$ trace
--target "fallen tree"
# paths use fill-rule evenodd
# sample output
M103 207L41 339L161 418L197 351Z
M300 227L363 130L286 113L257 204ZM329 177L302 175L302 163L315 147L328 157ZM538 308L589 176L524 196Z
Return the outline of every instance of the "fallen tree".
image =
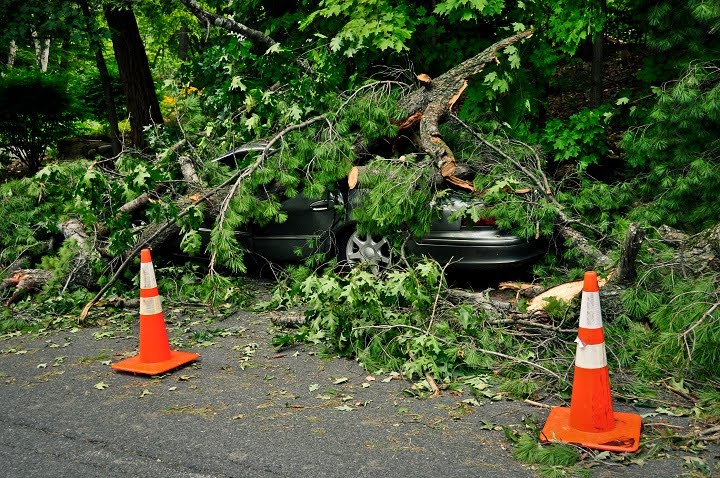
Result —
M474 184L466 178L478 165L459 164L455 154L443 137L441 126L445 121L452 121L459 125L497 161L502 161L524 178L524 182L554 207L557 216L556 227L560 236L589 259L601 273L610 273L615 265L606 252L597 247L595 241L581 231L592 230L555 198L557 187L545 174L540 151L529 145L489 140L453 114L453 106L458 102L471 78L483 71L487 64L498 61L498 52L531 36L531 30L498 41L480 53L433 79L424 74L418 75L419 83L414 86L402 85L404 92L397 105L406 115L396 126L399 131L416 131L416 149L412 154L415 161L402 161L406 171L424 170L433 182L445 181L445 186L476 192ZM265 148L256 158L233 173L219 185L210 187L203 184L202 158L194 156L193 145L185 138L168 148L176 159L183 186L171 200L179 213L159 221L146 224L136 232L136 242L111 266L112 275L105 285L85 307L80 319L84 321L90 308L109 290L143 247L159 249L182 234L182 227L179 220L203 207L202 214L219 230L223 229L231 202L249 179L266 165L276 144L287 151L288 134L324 124L326 129L313 133L329 141L337 134L335 122L340 112L359 95L373 92L373 85L365 85L353 93L342 95L343 101L338 109L283 128L267 141ZM73 268L63 282L91 287L97 279L87 265L102 255L93 250L97 241L90 241L86 225L71 219L60 227L66 239L76 242L79 251ZM678 250L678 263L686 274L688 263L694 272L717 266L709 257L713 250L709 243L718 241L718 230L712 230L703 235L705 242L696 238L684 238ZM635 256L642 243L641 229L637 228L629 233L614 281L622 288L633 279ZM201 11L196 2L183 0L195 15L218 27L240 33L267 46L273 46L273 40L232 20ZM143 193L116 208L114 215L138 215L165 189L159 182L152 191ZM371 146L358 137L351 139L356 154L362 152L355 165L372 171ZM48 275L40 272L26 275L38 277L30 282L8 282L7 287L15 287L17 291L41 288ZM291 172L296 175L309 175L310 165L302 164ZM214 249L211 253L210 271L214 272L218 254ZM505 305L492 305L501 316L509 314ZM109 233L102 224L93 229L103 237ZM397 81L377 82L382 88L396 86ZM410 181L408 188L424 188L426 184ZM267 192L266 182L260 185Z

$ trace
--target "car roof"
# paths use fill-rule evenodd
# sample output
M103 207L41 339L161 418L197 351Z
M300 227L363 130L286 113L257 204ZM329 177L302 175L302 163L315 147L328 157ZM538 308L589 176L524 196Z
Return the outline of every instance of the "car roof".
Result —
M233 159L239 156L243 156L249 152L258 152L267 149L268 141L264 140L256 140L244 144L233 150L211 160L213 162L225 162ZM270 153L276 152L276 148L270 148Z

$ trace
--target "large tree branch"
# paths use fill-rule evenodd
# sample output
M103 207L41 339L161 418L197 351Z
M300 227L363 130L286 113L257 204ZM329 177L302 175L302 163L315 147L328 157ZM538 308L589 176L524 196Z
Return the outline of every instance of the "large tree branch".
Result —
M251 28L233 19L209 12L200 7L196 0L180 0L197 18L209 25L213 25L220 28L239 34L267 48L271 47L277 43L274 39L257 30ZM300 58L296 58L296 62L304 72L311 74L312 70L307 62Z
M612 267L612 260L594 245L582 234L570 226L579 222L572 219L566 214L565 209L554 196L548 181L541 168L540 160L536 157L537 167L536 171L531 170L515 158L485 139L456 116L452 119L469 131L472 135L500 157L508 162L525 175L555 208L558 215L558 231L561 237L567 241L588 257L592 259L598 269L603 270ZM531 153L536 156L536 153L532 148L527 146Z
M486 64L495 59L499 51L515 43L532 35L533 31L525 31L502 40L492 45L479 54L465 61L433 80L423 76L423 86L413 92L404 98L400 105L407 111L409 117L421 112L420 125L420 142L422 147L436 163L442 175L451 182L467 189L474 190L471 184L458 179L453 176L457 165L452 151L444 141L439 130L439 124L447 116L451 108L467 85L467 80L471 77L480 73Z
M272 46L276 43L272 38L259 31L248 27L232 19L206 11L194 0L180 0L198 19L204 22L244 36L268 48Z

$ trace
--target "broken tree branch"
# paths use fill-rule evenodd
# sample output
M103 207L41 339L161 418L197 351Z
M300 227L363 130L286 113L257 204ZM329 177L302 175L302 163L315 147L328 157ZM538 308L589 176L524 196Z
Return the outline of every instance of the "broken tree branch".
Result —
M261 166L265 161L272 150L272 146L289 132L303 128L322 120L328 121L326 115L319 115L298 124L288 126L273 137L265 146L261 153L253 164L244 169L241 174L239 174L222 203L220 210L216 227L222 229L228 207L238 188L241 182ZM214 273L214 267L216 260L216 253L213 251L211 255L209 269L211 273Z
M141 249L148 246L149 242L162 234L176 224L177 220L185 216L195 207L211 198L216 194L231 184L242 174L244 170L238 171L220 185L202 194L197 200L183 209L171 220L166 221L159 226L151 235L138 242L135 247L126 254L126 258L107 283L93 298L83 309L78 320L83 325L91 307L97 303L114 284L130 263L137 255Z
M537 174L531 171L516 159L485 139L456 116L453 115L453 119L465 128L476 138L498 155L509 162L529 179L545 197L556 208L559 220L558 231L562 237L579 250L586 256L592 259L599 269L606 269L612 266L612 261L608 256L598 249L581 233L570 227L571 224L579 224L578 220L573 220L566 214L564 206L557 201L553 194L547 179L539 166Z
M262 46L268 49L278 43L275 40L262 32L249 27L230 18L206 11L198 4L196 0L181 0L191 13L209 27L211 25L241 35ZM295 61L306 73L311 73L312 71L308 63L300 58Z
M404 98L400 105L406 109L409 117L422 112L420 123L420 140L421 146L430 156L434 160L442 175L453 184L474 192L472 184L455 177L454 173L457 166L453 152L443 139L439 129L440 122L446 117L464 89L469 78L480 73L488 62L497 59L497 52L523 39L530 37L533 32L529 30L502 40L492 45L479 54L463 62L430 82L426 82L419 88Z
M636 258L645 237L644 232L638 223L632 223L628 228L623 244L617 270L616 281L622 284L629 284L637 277L636 262Z
M12 304L16 301L26 292L33 290L39 290L53 277L51 272L39 269L20 269L15 271L7 278L0 283L0 291L9 288L14 288L12 295L6 302L6 307Z
M211 25L236 33L248 38L253 41L262 45L268 49L276 43L273 39L261 32L248 27L232 19L206 11L194 0L181 0L182 3L199 19L209 25Z

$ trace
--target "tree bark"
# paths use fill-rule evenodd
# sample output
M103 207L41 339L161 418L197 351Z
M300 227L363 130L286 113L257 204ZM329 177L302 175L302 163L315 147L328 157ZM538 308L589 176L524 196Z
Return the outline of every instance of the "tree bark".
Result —
M637 255L644 240L644 232L637 223L632 223L629 227L624 241L617 270L617 281L622 284L630 284L637 276L636 266L635 263Z
M11 288L15 290L4 304L10 306L26 293L42 289L52 276L51 272L38 269L19 269L14 271L11 275L0 283L0 290Z
M91 14L87 0L79 0L79 4L86 20L86 32L90 40L90 44L95 53L95 57L104 98L105 108L108 119L110 130L110 134L113 156L118 156L122 151L121 135L119 130L117 112L114 95L113 95L111 79L103 53L102 45L95 34L94 20Z
M66 240L71 240L75 241L79 249L73 260L73 266L65 282L66 286L70 283L81 285L89 289L95 288L96 284L95 276L91 268L91 260L99 255L94 246L94 241L91 241L87 233L83 224L77 219L70 219L58 225L58 226Z
M676 249L675 259L673 263L673 269L683 277L696 277L709 273L717 275L720 271L720 223L712 227L691 236L666 226L661 226L659 230L663 241Z
M127 99L131 130L131 144L140 149L145 149L144 127L155 124L162 124L163 120L152 77L146 52L139 31L133 10L128 9L114 8L107 5L104 10L106 20L110 28L113 47Z

